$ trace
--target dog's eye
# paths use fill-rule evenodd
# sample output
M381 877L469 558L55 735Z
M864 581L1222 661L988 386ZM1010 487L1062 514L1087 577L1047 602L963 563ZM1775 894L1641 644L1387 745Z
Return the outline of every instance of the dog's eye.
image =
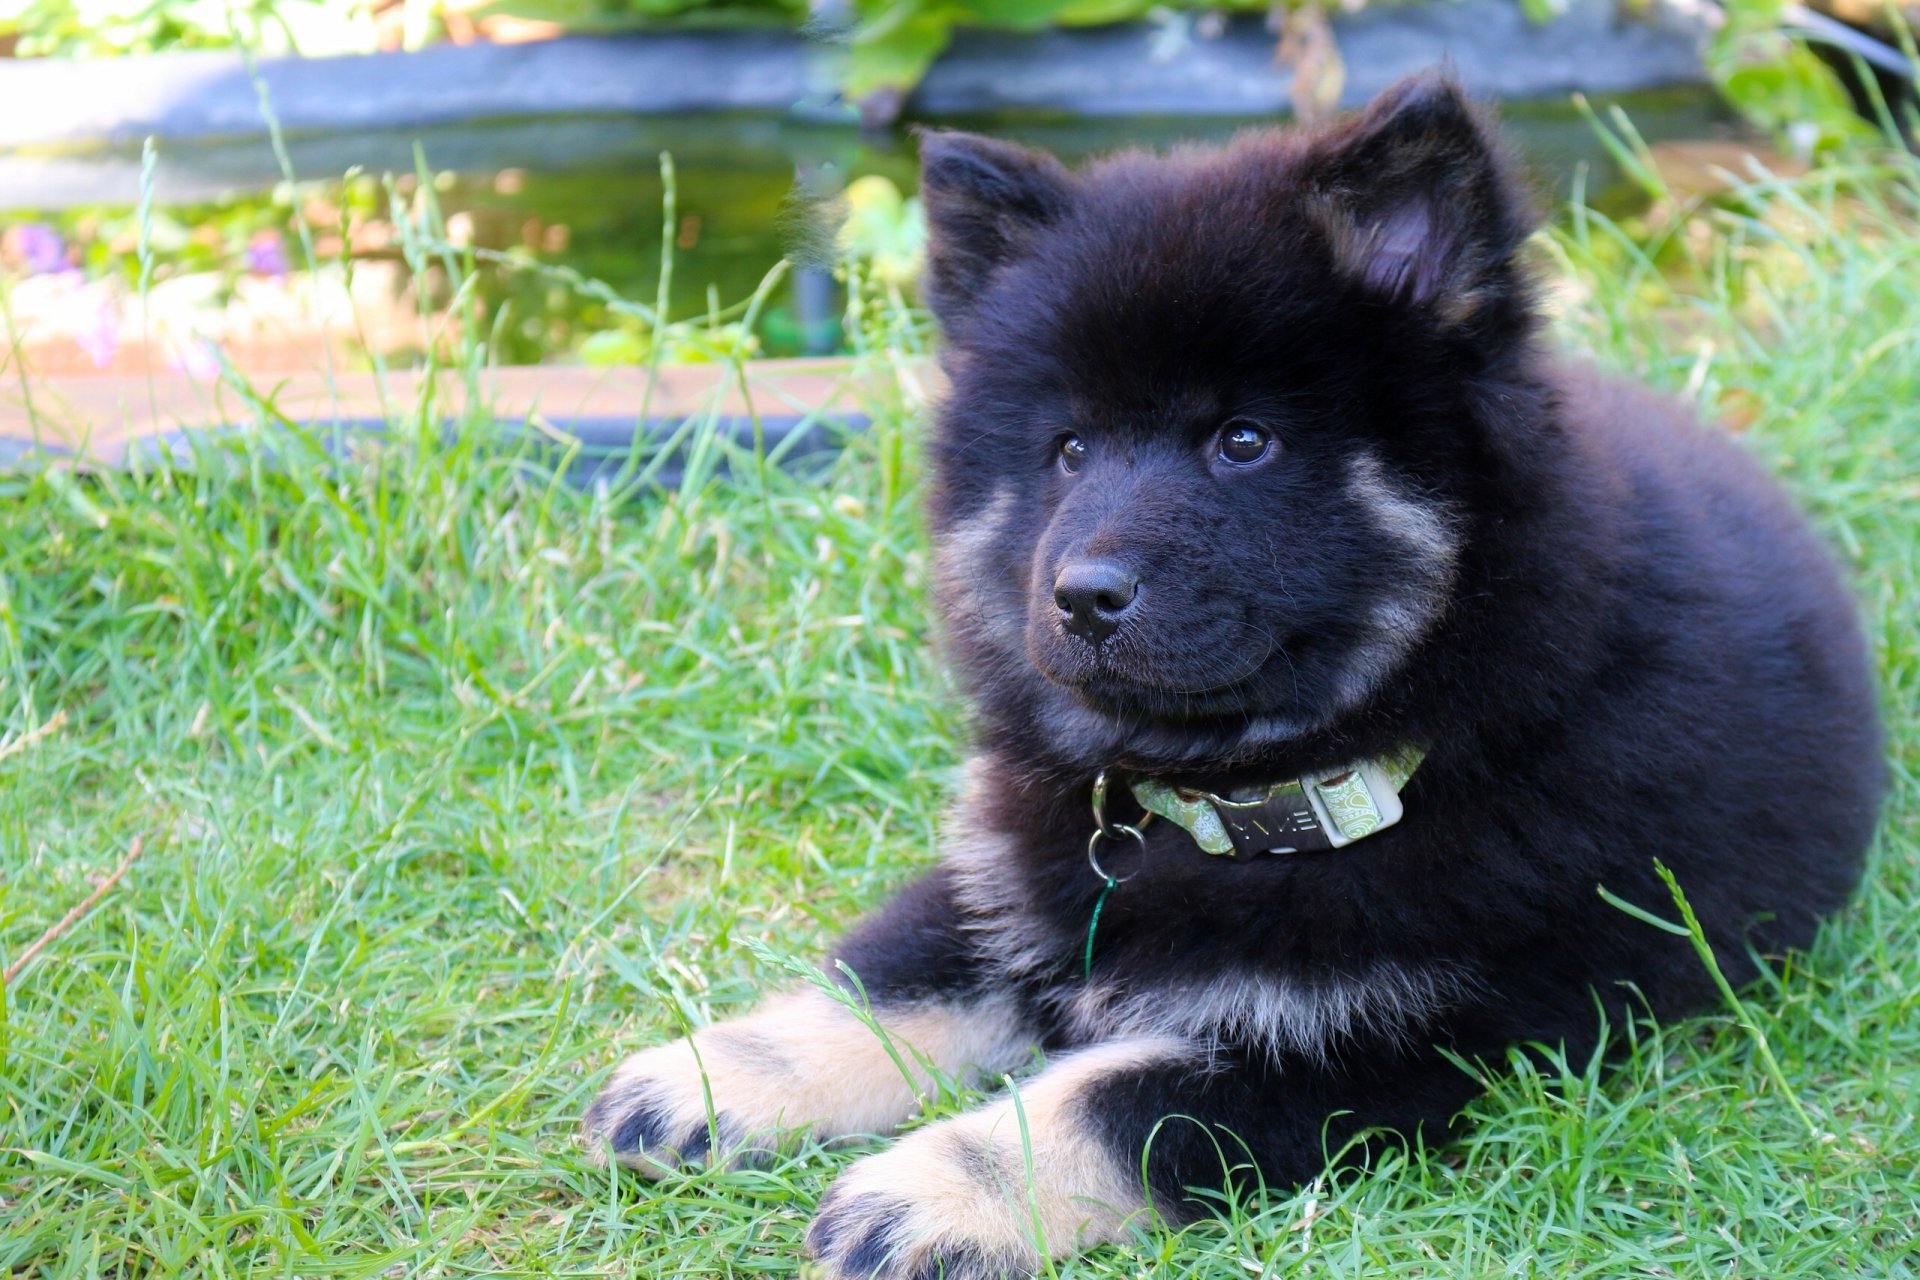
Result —
M1069 473L1076 472L1089 454L1088 447L1080 437L1069 434L1061 439L1058 448L1060 463L1063 470Z
M1219 439L1219 457L1228 462L1243 465L1255 463L1265 457L1273 447L1273 437L1266 429L1245 420L1235 420L1224 426Z

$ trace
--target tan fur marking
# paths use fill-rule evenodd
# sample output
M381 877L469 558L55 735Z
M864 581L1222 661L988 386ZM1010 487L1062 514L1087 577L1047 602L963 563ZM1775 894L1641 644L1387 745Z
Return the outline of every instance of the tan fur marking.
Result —
M1010 1268L1036 1269L1045 1255L1057 1258L1120 1237L1128 1221L1147 1207L1137 1165L1118 1160L1087 1123L1080 1109L1090 1088L1115 1074L1196 1056L1192 1044L1175 1038L1150 1037L1109 1042L1064 1057L1018 1088L1016 1095L903 1137L893 1148L857 1162L837 1180L826 1212L842 1215L828 1234L839 1242L867 1231L888 1230L902 1242L888 1274L913 1274L936 1253L976 1255ZM832 1280L847 1274L823 1257Z
M1029 916L1026 898L1008 865L1010 854L1007 836L981 826L982 814L989 812L988 793L993 784L993 764L987 756L973 756L962 765L960 791L947 810L941 847L942 858L954 874L955 895L968 909L981 949L990 964L1011 977L1032 971L1046 961L1047 928Z
M1353 458L1348 486L1382 530L1414 551L1428 573L1450 572L1458 551L1456 537L1442 510L1397 491L1387 477L1385 465L1372 453L1359 453Z
M623 1100L664 1111L676 1133L705 1130L708 1114L703 1072L715 1112L740 1139L806 1126L819 1138L887 1132L912 1115L934 1086L928 1064L947 1076L964 1076L971 1070L1004 1071L1028 1059L1032 1043L1010 1002L936 1003L878 1011L877 1018L894 1051L850 1010L819 991L808 989L773 998L750 1015L729 1021L632 1056L618 1068L602 1096L615 1104L600 1128L605 1133L616 1129ZM645 1153L618 1153L619 1160L645 1172L660 1172L663 1166Z
M1466 998L1477 984L1468 973L1440 964L1409 966L1379 964L1361 974L1312 982L1283 977L1229 972L1206 981L1128 991L1101 982L1081 986L1062 1008L1078 1031L1088 1035L1169 1035L1204 1042L1258 1044L1274 1052L1292 1052L1322 1060L1363 1035L1408 1042L1432 1016Z
M1025 585L1014 582L992 582L982 570L1013 515L1015 494L1011 486L1001 485L980 512L958 522L936 541L933 558L933 577L949 627L974 633L1003 646L1017 645L1025 625Z
M1459 551L1459 539L1446 507L1402 494L1389 479L1385 465L1371 452L1354 456L1348 480L1348 493L1368 514L1383 535L1399 543L1413 560L1412 572L1395 584L1393 595L1376 605L1369 616L1370 634L1356 645L1337 683L1342 706L1355 706L1390 676L1439 617L1454 579Z

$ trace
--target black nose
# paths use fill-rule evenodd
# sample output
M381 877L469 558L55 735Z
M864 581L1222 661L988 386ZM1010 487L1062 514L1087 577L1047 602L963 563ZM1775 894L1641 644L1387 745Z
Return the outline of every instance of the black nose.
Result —
M1117 630L1136 595L1138 583L1134 575L1122 565L1102 560L1070 560L1062 567L1056 579L1054 595L1063 626L1068 632L1094 643L1105 640Z

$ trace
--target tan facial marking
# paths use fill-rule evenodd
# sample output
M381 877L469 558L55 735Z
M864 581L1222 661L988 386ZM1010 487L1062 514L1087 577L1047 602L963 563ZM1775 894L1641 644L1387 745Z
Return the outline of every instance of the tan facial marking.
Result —
M933 557L933 578L949 626L1000 643L1016 643L1025 626L1025 587L1021 582L995 580L989 571L994 545L1006 530L1014 511L1015 494L1011 487L1003 484L980 511L956 523L937 539Z
M863 1239L883 1236L895 1254L888 1274L931 1274L935 1258L986 1260L989 1266L1025 1275L1043 1261L1119 1238L1129 1219L1147 1207L1137 1163L1120 1159L1101 1139L1084 1110L1089 1090L1118 1074L1197 1056L1189 1041L1159 1037L1113 1041L1063 1057L1005 1099L908 1135L890 1149L857 1162L837 1180L808 1240L831 1280L856 1275L844 1265Z
M1394 593L1371 610L1368 636L1356 644L1338 680L1342 706L1356 705L1389 677L1439 617L1454 579L1459 552L1459 538L1445 507L1404 494L1392 482L1382 461L1370 452L1354 456L1348 478L1348 495L1365 510L1381 534L1399 544L1412 561L1412 572L1395 585Z
M1010 1001L942 1002L879 1010L876 1016L885 1039L847 1008L820 991L810 989L776 997L754 1012L632 1056L617 1069L590 1116L585 1137L596 1153L602 1155L624 1118L643 1108L660 1118L659 1127L674 1135L707 1133L708 1095L726 1135L740 1141L804 1126L821 1138L888 1131L913 1114L934 1086L933 1072L964 1078L973 1070L1004 1071L1028 1059L1032 1043ZM644 1172L658 1173L677 1161L678 1152L616 1151L613 1157Z

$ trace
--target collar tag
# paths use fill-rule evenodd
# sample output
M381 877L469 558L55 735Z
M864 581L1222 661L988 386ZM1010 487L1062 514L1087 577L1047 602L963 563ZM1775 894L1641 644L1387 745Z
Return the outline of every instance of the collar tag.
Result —
M1312 852L1342 847L1395 824L1405 815L1399 792L1420 762L1421 753L1410 749L1381 760L1371 760L1226 797L1149 778L1134 779L1129 785L1136 799L1146 809L1185 828L1206 853L1225 856Z
M1264 795L1244 801L1211 795L1208 801L1219 815L1232 841L1234 854L1252 855L1265 852L1296 852L1332 849L1334 832L1310 797L1310 790L1296 779L1271 786Z

